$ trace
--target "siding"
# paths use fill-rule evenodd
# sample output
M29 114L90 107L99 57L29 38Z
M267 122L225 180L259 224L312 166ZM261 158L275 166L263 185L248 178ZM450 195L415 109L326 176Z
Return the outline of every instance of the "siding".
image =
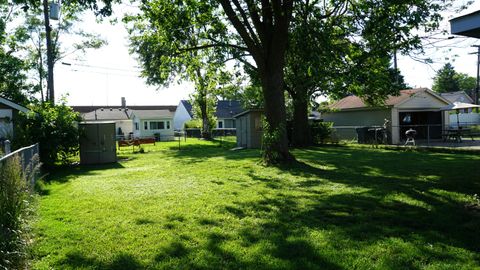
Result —
M183 130L184 128L184 123L192 119L184 106L182 102L180 102L179 105L178 105L173 118L173 128L176 130Z
M343 111L324 113L322 115L322 119L326 122L333 122L336 128L336 132L339 139L351 140L356 138L356 132L355 128L365 126L383 126L385 118L391 120L391 109L371 109L369 110L365 110Z

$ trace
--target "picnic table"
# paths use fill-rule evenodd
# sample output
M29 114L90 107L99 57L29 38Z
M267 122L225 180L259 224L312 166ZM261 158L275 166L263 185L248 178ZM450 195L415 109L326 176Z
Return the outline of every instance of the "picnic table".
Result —
M471 129L469 128L465 128L459 127L461 128L457 128L447 129L445 134L444 137L444 141L453 140L460 143L462 142L462 136L471 136L473 141L473 136L470 135Z

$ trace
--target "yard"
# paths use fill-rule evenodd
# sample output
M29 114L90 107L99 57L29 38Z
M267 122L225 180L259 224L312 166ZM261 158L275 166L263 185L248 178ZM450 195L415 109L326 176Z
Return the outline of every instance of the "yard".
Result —
M480 269L480 201L472 195L480 193L480 156L476 154L456 154L390 150L352 147L329 147L295 150L294 154L302 163L286 168L266 168L258 164L259 154L256 150L230 151L231 143L204 142L191 139L178 151L176 142L146 146L146 153L132 153L130 148L121 151L124 160L114 165L66 168L50 176L39 199L38 216L33 228L32 269L476 269Z

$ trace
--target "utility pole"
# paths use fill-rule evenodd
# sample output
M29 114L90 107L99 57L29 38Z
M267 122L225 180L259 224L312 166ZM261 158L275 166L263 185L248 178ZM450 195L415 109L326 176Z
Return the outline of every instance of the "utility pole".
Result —
M474 91L474 102L477 106L479 103L479 98L480 80L480 45L474 45L471 47L475 47L477 48L477 52L469 53L472 54L476 54L477 56L477 78L476 87Z
M49 101L53 104L55 103L54 88L54 78L53 71L54 67L53 54L53 49L51 37L51 33L52 29L50 25L49 10L49 5L48 0L43 0L43 5L44 21L46 33L46 37L47 59L47 101Z

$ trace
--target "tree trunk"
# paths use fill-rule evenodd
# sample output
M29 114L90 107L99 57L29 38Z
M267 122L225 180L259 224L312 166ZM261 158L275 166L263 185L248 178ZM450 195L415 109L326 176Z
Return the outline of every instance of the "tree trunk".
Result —
M264 127L263 146L263 154L264 162L268 164L288 163L295 160L294 158L290 153L288 149L288 143L286 127L286 113L283 82L283 65L275 67L271 67L261 74L263 92L264 96L265 116L267 126Z
M49 13L48 0L43 0L44 24L45 24L46 36L47 59L47 96L50 102L53 104L55 103L54 88L54 78L53 71L54 67L53 56L53 49L51 37L51 28L49 20Z
M311 134L308 122L308 100L304 97L298 97L293 100L293 110L294 108L293 122L292 144L297 147L303 147L311 145L312 141L311 140Z
M201 136L203 139L210 140L211 138L211 129L209 119L208 120L207 104L206 100L200 104L200 107L202 119L202 129Z

